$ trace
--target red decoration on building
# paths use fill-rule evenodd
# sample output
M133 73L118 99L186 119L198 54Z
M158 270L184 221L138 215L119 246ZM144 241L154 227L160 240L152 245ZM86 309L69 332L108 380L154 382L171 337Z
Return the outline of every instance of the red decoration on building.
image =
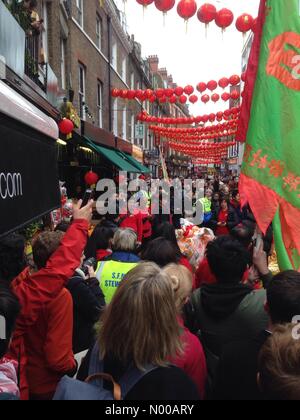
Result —
M200 82L197 86L197 90L201 93L205 92L207 89L207 84L202 82Z
M185 95L181 95L180 98L180 102L181 104L185 104L187 101L187 97Z
M224 93L223 93L221 97L223 101L227 102L227 100L228 102L230 98L230 94L226 92Z
M154 0L136 0L138 4L142 5L142 6L146 7L154 2Z
M180 96L183 95L184 91L185 90L181 87L176 87L175 90L175 94L176 96Z
M254 18L249 14L245 13L238 17L238 18L236 22L236 27L239 32L245 33L253 29L254 22Z
M195 0L180 0L178 4L177 9L178 15L186 21L192 17L197 13L197 4Z
M234 17L233 12L226 8L224 8L217 12L217 14L215 20L217 26L218 26L224 30L232 24L234 20Z
M85 175L84 179L87 185L91 186L97 184L99 178L98 174L92 171L90 171Z
M237 91L233 91L231 94L231 99L236 100L238 100L240 97L240 93Z
M198 96L196 95L192 95L193 96L190 96L189 100L192 104L196 104L194 103L198 102Z
M116 98L119 97L120 91L117 89L112 89L112 93L111 91L112 96Z
M157 89L155 93L156 93L157 98L162 98L165 94L164 89Z
M210 99L209 95L204 95L201 97L201 101L206 104L207 103L208 103Z
M184 88L184 93L187 95L192 95L194 93L194 89L193 86L189 85Z
M222 89L226 89L224 88L228 87L229 83L229 79L224 77L225 78L220 79L218 84L220 88L221 87Z
M155 0L155 7L160 11L164 13L166 13L172 9L175 5L175 0Z
M200 22L205 24L207 25L215 19L217 14L217 10L215 6L209 3L205 3L200 7L198 11L197 16Z
M231 76L229 80L231 85L234 86L235 86L239 85L241 80L239 76L238 75L235 75Z
M211 100L215 103L219 101L220 99L220 95L215 93L215 94L212 95Z
M74 123L70 120L66 118L65 118L61 120L58 125L59 129L60 132L65 135L68 135L72 133L74 129Z
M218 86L218 83L216 81L212 80L207 83L207 88L212 91L216 90Z

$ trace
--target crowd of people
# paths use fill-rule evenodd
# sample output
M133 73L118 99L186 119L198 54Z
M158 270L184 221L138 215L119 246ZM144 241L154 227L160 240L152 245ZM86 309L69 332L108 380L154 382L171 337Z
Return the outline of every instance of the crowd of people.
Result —
M74 205L72 222L59 224L55 230L40 233L32 244L33 264L29 265L24 257L24 239L16 232L0 241L0 328L0 367L0 400L78 400L122 399L127 400L285 400L300 399L300 344L293 321L300 313L300 274L292 270L274 275L269 271L268 260L272 247L272 226L260 242L255 242L256 223L249 207L242 207L237 188L237 179L206 180L205 197L201 199L204 213L203 226L214 231L215 237L207 246L206 253L196 270L179 246L176 231L179 220L171 215L150 215L150 196L144 196L145 210L132 215L125 213L103 217L89 236L93 202L81 207L81 202Z

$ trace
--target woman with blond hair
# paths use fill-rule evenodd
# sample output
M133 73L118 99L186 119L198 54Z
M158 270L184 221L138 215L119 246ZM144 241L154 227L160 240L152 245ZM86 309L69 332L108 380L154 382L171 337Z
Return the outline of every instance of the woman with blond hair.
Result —
M125 276L115 294L110 305L106 309L100 321L97 342L93 350L88 355L81 367L78 378L84 380L91 375L99 373L98 368L91 369L92 365L93 355L97 351L99 366L103 365L103 372L112 376L117 383L124 381L124 376L129 375L133 368L141 373L140 379L121 396L125 400L198 400L199 396L196 387L189 377L180 369L169 364L170 357L175 357L183 351L181 337L182 329L177 320L177 311L169 276L153 263L142 263L132 270ZM104 389L111 389L109 382L104 381Z
M168 275L170 283L174 293L175 301L178 317L178 322L182 329L181 340L183 352L178 354L175 358L170 358L170 362L182 369L193 381L197 385L198 391L203 400L205 396L205 388L207 377L207 370L206 359L203 348L198 338L189 331L184 325L182 317L182 311L184 306L188 301L192 293L192 287L193 277L190 271L185 267L181 265L171 264L164 269L164 272Z

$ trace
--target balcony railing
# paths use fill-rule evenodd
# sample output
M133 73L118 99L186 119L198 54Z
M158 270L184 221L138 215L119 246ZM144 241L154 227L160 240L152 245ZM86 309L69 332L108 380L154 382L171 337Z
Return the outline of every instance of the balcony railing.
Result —
M22 78L26 75L45 92L47 91L47 66L44 62L42 55L42 44L41 40L42 36L36 28L32 26L28 17L20 7L17 2L9 2L0 0L0 54L4 59L7 66Z
M43 90L46 92L47 88L47 65L43 62L41 46L41 34L27 34L25 41L25 74L39 86Z

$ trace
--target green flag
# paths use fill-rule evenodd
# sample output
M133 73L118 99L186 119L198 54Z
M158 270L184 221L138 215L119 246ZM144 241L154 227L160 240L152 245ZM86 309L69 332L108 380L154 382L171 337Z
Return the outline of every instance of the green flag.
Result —
M243 200L248 202L263 233L273 221L275 240L280 268L300 270L300 104L300 15L299 0L261 0L257 29L248 67L245 91L245 100L242 107L238 136L238 140L246 140L245 153L240 187Z

